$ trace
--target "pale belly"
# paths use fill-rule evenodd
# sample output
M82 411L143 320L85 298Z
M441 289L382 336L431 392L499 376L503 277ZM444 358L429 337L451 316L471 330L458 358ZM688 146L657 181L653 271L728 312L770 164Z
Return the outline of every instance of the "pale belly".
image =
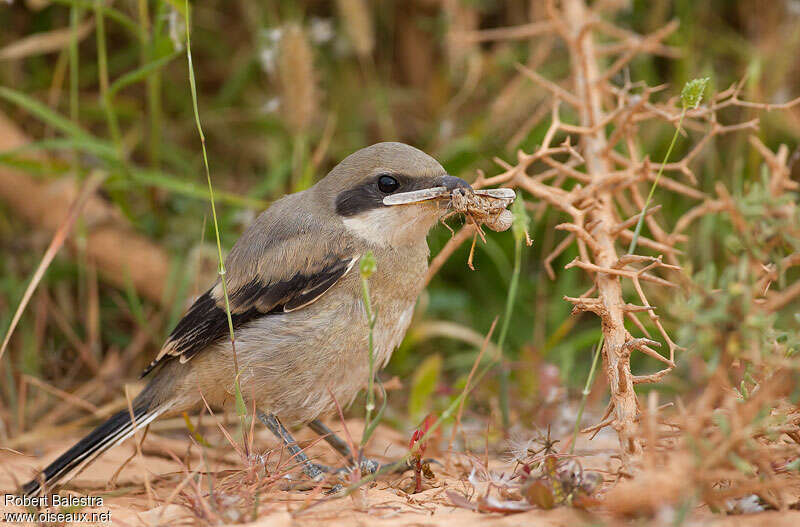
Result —
M340 289L324 296L307 308L294 312L263 317L236 332L236 346L242 393L249 406L254 400L259 410L277 415L287 426L305 423L335 409L336 403L343 407L347 406L367 383L369 375L368 327L362 301ZM385 366L395 348L400 344L412 318L414 302L405 298L386 300L379 311L374 330L374 362L376 371ZM200 367L200 362L213 361L210 368L192 368L210 374L201 379L195 378L200 389L212 393L223 393L217 387L224 385L228 394L232 393L233 368L229 342L222 342L211 352L189 362ZM225 401L214 400L211 404L221 404Z

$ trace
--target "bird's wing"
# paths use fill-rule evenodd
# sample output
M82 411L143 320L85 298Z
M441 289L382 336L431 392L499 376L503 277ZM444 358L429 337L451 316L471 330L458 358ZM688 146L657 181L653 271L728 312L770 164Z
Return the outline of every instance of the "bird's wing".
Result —
M314 225L288 225L267 210L242 236L226 261L231 319L235 329L257 318L302 309L317 300L351 270L360 256L334 236L326 236L318 231L312 236ZM214 286L196 300L171 333L155 360L144 370L142 377L168 359L178 357L182 364L207 347L229 336L229 329L224 296L219 279Z

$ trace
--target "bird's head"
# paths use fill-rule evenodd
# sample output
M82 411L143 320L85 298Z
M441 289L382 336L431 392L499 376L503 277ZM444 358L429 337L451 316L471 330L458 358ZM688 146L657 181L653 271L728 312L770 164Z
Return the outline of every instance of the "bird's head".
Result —
M462 179L448 175L441 165L429 155L413 147L401 143L385 142L366 147L352 154L339 163L329 174L315 186L323 201L352 233L376 244L397 247L412 244L424 239L428 231L446 211L451 191L457 188L472 188Z

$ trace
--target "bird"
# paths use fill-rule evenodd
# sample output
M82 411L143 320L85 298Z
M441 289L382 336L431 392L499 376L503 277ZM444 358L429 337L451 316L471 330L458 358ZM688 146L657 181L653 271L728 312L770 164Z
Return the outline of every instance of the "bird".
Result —
M111 416L49 465L21 489L25 495L34 496L87 468L97 457L158 418L179 414L205 405L220 406L234 397L237 374L243 400L303 467L304 474L319 481L327 468L310 462L288 429L307 425L352 463L355 454L319 419L339 405L349 404L366 384L371 373L368 358L369 327L357 262L370 253L377 265L369 280L369 293L374 313L374 365L383 368L407 331L428 270L429 250L426 239L428 232L447 211L450 193L472 191L466 180L449 175L437 160L415 147L395 142L384 142L365 147L347 156L312 187L275 200L240 236L225 259L224 274L197 298L174 328L157 355L141 375L150 379L128 408ZM235 337L232 347L224 285Z

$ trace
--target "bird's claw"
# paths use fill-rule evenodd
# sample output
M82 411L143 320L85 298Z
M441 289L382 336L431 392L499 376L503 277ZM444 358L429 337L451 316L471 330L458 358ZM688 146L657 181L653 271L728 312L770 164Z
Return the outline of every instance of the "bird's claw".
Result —
M323 480L325 478L325 474L333 471L329 466L313 463L306 463L303 467L303 473L311 479L318 482Z
M412 462L408 461L399 464L393 463L384 463L368 458L360 461L360 474L362 477L374 474L389 467L395 467L385 473L389 474L398 474L414 469ZM334 474L340 476L350 474L355 467L353 466L348 466L337 468L315 463L309 463L303 466L303 471L307 477L318 482L323 480L326 474ZM442 466L440 462L432 458L426 458L422 460L422 464L434 464ZM334 494L342 489L336 489L337 485L328 492Z
M364 476L376 473L381 467L380 463L374 460L370 459L365 459L361 461L360 466L361 475Z
M364 476L372 474L386 469L389 467L394 467L390 470L388 470L384 473L391 474L398 474L414 469L412 462L408 461L401 463L381 463L375 460L369 459L365 459L361 461L361 475ZM429 463L443 466L440 462L432 458L426 458L422 460L423 464ZM355 467L349 466L351 467L344 467L338 470L337 473L346 473L351 471Z
M371 459L363 459L360 463L360 472L362 476L373 474L382 468L383 465L379 462ZM335 470L334 472L337 474L342 475L351 473L355 467L354 465L348 465Z
M324 492L324 494L330 496L338 494L344 490L344 489L343 485L337 483L337 484L333 485L330 489Z

